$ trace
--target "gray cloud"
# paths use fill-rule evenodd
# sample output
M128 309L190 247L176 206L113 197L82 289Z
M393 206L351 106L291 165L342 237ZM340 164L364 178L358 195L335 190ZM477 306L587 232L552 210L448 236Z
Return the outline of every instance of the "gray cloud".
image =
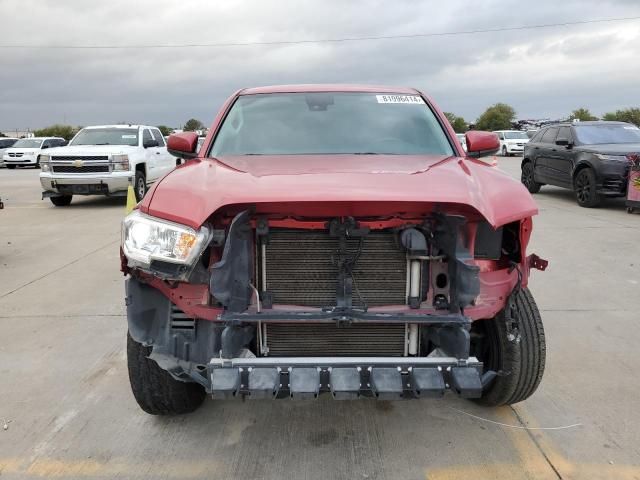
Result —
M86 124L123 121L179 125L192 116L210 123L223 100L239 87L279 83L359 82L410 85L423 89L444 108L474 120L488 104L503 101L513 105L521 117L562 116L578 106L586 106L596 113L638 104L638 81L640 70L636 55L640 32L638 21L479 34L356 42L219 48L86 50L0 49L0 128L36 128L56 122ZM3 0L2 5L3 22L0 43L54 45L217 43L318 39L470 30L640 15L636 1L581 0L524 2L491 0L482 2L456 1L291 1L168 1L131 0L42 2L35 0Z

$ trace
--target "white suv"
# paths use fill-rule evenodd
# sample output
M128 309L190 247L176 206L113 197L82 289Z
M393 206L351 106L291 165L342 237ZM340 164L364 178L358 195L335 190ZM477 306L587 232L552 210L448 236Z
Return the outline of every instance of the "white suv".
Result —
M65 139L57 137L34 137L20 139L9 148L5 149L2 156L2 160L8 169L14 169L18 166L29 166L38 167L38 157L44 150L65 145L66 143Z
M66 147L54 149L40 156L39 160L42 169L40 179L43 190L43 198L49 198L55 206L66 206L70 204L73 195L93 195L126 196L129 183L133 184L137 201L141 200L147 191L148 186L173 169L176 165L175 159L168 153L163 136L156 127L140 125L108 125L86 127L79 131Z
M500 141L500 151L502 156L521 155L523 154L525 144L529 142L529 138L525 131L511 130L502 130L492 132L497 134Z

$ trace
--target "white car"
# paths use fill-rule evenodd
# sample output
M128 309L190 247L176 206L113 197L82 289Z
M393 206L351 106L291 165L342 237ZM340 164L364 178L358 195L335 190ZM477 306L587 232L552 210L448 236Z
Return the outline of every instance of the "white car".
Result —
M7 168L13 169L19 166L38 166L38 157L44 150L65 145L66 143L65 138L55 137L34 137L20 139L3 152L2 159Z
M105 125L86 127L79 131L66 147L53 149L40 157L41 172L40 179L43 190L43 198L49 198L55 206L68 206L71 202L73 195L91 195L126 196L129 184L133 185L137 201L142 199L150 185L177 166L174 157L168 153L164 139L157 127L141 125Z
M467 152L467 147L465 134L458 133L456 136L462 147L465 152Z
M502 156L523 155L525 144L529 142L529 137L526 132L515 130L501 130L492 132L497 134L500 141L500 151Z
M6 149L11 147L19 140L18 138L6 137L0 137L0 167L4 167L4 164L2 159Z

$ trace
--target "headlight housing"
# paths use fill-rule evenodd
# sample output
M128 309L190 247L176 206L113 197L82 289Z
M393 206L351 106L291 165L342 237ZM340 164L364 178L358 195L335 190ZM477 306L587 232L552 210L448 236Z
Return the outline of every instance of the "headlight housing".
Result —
M204 226L197 231L187 226L151 217L136 210L124 218L122 225L122 247L130 267L139 267L147 270L153 261L157 261L186 266L193 266L209 242L211 237L209 229ZM185 274L191 269L175 269L175 273Z
M40 165L42 173L43 172L49 172L50 170L50 163L49 165L50 159L50 155L46 155L42 154L38 156L38 162Z
M595 155L598 159L608 161L612 161L629 162L628 156L624 155L613 155L599 154L595 154Z
M124 154L117 155L112 155L111 160L113 164L113 171L129 171L130 168L128 155Z

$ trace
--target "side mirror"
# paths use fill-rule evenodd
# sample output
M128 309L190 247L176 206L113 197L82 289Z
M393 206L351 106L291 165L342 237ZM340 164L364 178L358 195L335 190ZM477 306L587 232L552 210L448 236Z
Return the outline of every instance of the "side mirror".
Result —
M42 145L41 149L48 149L49 147L49 145Z
M561 146L571 147L572 145L570 141L566 138L557 138L555 142L556 145Z
M467 156L478 158L496 154L500 147L500 143L497 134L491 132L481 131L472 131L466 132L465 136L467 147Z
M194 132L185 132L181 133L170 135L167 144L168 152L172 155L181 158L195 158L197 155L197 149L198 135Z
M158 147L159 145L157 140L153 140L153 139L151 140L147 140L143 142L143 148L145 148Z

